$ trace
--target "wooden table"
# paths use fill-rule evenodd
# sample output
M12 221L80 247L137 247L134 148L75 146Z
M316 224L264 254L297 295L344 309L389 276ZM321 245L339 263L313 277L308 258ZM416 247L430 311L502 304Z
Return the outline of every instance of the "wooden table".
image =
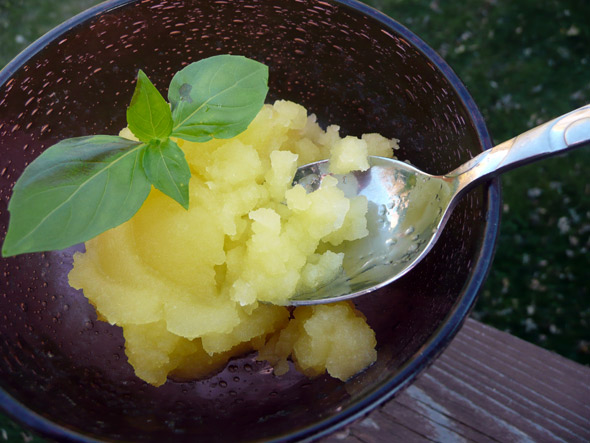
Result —
M466 442L590 442L590 368L579 364L473 320L468 320L456 337L440 357L413 384L391 401L344 429L322 440L322 443L351 442Z

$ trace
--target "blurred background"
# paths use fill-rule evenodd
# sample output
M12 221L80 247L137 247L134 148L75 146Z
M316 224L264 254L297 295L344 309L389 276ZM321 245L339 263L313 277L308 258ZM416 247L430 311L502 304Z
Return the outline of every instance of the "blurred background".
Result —
M466 85L482 113L495 145L546 121L590 102L590 0L365 0L365 2L400 22L420 37L445 59ZM523 167L502 175L503 205L501 229L494 264L472 315L476 319L586 365L590 365L590 281L587 277L590 265L590 148L583 148L565 155ZM41 35L74 15L101 2L94 0L0 0L0 68ZM0 414L0 441L43 441Z

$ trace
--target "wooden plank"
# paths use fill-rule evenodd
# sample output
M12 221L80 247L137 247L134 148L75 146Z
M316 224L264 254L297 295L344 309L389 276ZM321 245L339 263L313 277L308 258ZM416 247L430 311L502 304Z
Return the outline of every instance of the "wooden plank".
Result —
M516 339L508 334L504 334L484 337L479 337L480 331L472 327L472 323L468 322L465 327L466 334L462 334L457 337L457 350L468 350L470 357L482 362L489 360L491 368L498 368L499 372L515 373L513 377L524 380L535 380L535 387L543 391L550 397L554 395L568 394L572 396L569 400L576 402L580 400L576 394L580 386L570 381L583 377L585 372L587 378L587 368L580 365L570 365L573 362L535 346L528 346L523 350L522 343L529 344ZM499 348L502 348L502 352L493 352ZM584 406L579 403L570 407ZM527 358L522 358L524 352Z
M327 438L325 442L418 442L422 441L453 442L473 441L478 442L590 442L590 368L581 365L507 334L469 319L443 355L413 384L395 398L364 418Z
M407 423L419 420L419 427L430 430L429 434L434 436L436 441L469 441L492 442L496 440L487 436L480 431L450 415L448 410L439 406L433 399L431 395L416 385L412 385L406 390L405 395L400 395L393 404L383 408L389 415L393 417L397 416L402 406L407 408L414 416L407 416ZM448 438L454 434L458 436L455 438Z
M413 429L402 423L400 419L387 417L379 409L369 416L358 422L352 427L343 432L337 433L325 440L328 443L346 442L379 443L391 443L393 435L400 441L407 443L415 443L429 441L436 441L429 438L428 432L422 429L417 428Z

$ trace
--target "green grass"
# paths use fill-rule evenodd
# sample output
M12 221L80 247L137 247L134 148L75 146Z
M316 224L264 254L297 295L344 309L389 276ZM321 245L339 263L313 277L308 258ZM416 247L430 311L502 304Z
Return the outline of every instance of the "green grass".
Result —
M479 107L496 143L506 140L538 124L590 102L590 1L580 0L365 0L405 25L443 56L467 86ZM590 149L585 148L557 158L542 161L505 174L502 178L504 209L496 257L489 277L473 314L475 318L584 364L590 364L590 283L586 277L590 264ZM93 0L2 0L0 6L0 66L4 65L18 52L40 35L71 16L99 1ZM29 441L27 432L0 418L0 427L7 433L9 441Z

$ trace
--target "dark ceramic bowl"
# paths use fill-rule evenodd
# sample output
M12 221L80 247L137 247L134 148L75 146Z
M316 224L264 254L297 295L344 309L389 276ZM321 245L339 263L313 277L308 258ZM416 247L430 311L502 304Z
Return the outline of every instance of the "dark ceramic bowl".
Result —
M64 138L98 133L115 134L125 125L125 110L131 98L136 71L143 68L160 90L164 92L173 74L185 64L218 53L242 54L270 65L270 98L290 99L303 104L325 124L339 124L346 135L374 132L401 139L400 157L431 173L445 173L490 146L490 139L477 108L459 80L439 56L405 28L389 18L355 1L269 0L220 1L206 0L135 1L119 0L99 5L50 32L17 57L0 75L0 213L2 238L8 223L7 203L14 183L26 165L46 148ZM157 389L136 378L126 360L121 330L98 321L94 311L81 294L66 284L74 250L24 255L1 260L3 276L0 303L0 404L11 416L42 433L59 440L194 441L294 440L322 436L362 415L408 385L447 345L470 311L492 259L500 206L498 182L472 190L456 209L435 249L416 269L400 281L357 301L378 336L378 362L346 383L324 377L310 380L295 374L275 378L267 364L257 363L252 355L232 361L224 371L207 380L188 383L169 382Z

